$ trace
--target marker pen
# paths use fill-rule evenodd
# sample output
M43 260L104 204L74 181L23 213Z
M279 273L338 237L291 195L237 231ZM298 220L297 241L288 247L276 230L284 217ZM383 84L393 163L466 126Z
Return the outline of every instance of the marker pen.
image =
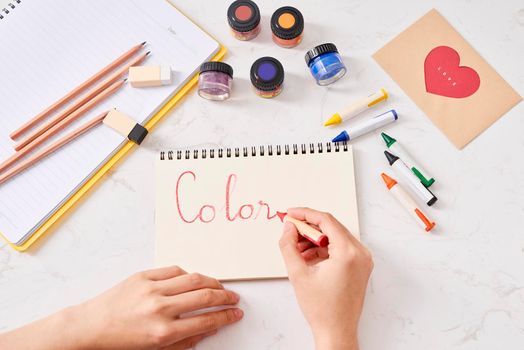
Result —
M332 142L348 141L384 126L397 120L398 116L395 110L391 110L387 112L367 120L361 123L356 125L349 130L343 131L332 140Z
M421 166L416 164L416 163L406 150L398 143L396 139L382 132L381 135L389 150L396 155L401 158L412 171L420 180L424 186L429 187L436 181L432 178L427 179L424 174L429 174Z
M328 237L326 235L307 224L306 222L298 220L287 215L287 213L277 212L277 216L281 219L282 222L289 222L293 223L296 227L298 232L304 237L316 245L320 247L326 247L329 243Z
M383 173L381 175L389 191L406 210L410 215L417 222L428 232L434 228L435 223L430 220L422 211L417 205L410 195L397 183L397 181L387 175L387 174Z
M437 201L437 197L435 197L431 191L429 191L411 171L401 159L387 151L383 151L391 167L395 168L396 172L403 177L408 185L415 194L429 206L431 206Z
M350 105L345 109L339 113L335 113L332 117L325 122L324 126L327 126L341 123L356 116L371 107L388 98L388 94L385 89L381 88L380 90L366 97L360 99L356 101Z

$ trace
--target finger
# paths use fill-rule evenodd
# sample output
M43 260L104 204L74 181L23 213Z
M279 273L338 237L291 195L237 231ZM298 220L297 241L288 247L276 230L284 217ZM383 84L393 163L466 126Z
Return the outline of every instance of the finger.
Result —
M321 232L328 236L330 243L335 243L335 245L339 243L346 242L354 243L356 240L349 232L345 226L344 226L329 213L322 212L308 208L289 208L287 214L299 220L302 220L319 227Z
M196 290L205 288L216 289L224 289L223 285L217 280L213 278L196 273L191 273L178 276L174 278L164 280L156 282L158 286L160 291L163 295L170 296L184 293Z
M284 226L283 233L279 243L280 248L288 273L290 277L303 270L307 266L300 253L297 246L298 242L299 236L298 232L295 226L291 222L286 222Z
M165 267L154 269L144 271L144 274L148 279L156 281L168 279L176 277L188 273L181 268L177 266L167 266L169 267Z
M297 247L300 252L303 252L311 248L317 247L315 244L308 240L304 238L303 240L298 241Z
M169 311L173 314L177 315L199 310L205 308L217 306L234 305L238 303L240 298L239 295L232 291L228 290L221 290L205 288L169 297L172 306Z
M237 308L231 308L229 309L206 313L191 317L177 320L175 321L174 326L178 334L182 334L186 337L189 337L205 333L207 333L233 323L237 322L243 318L243 311Z
M317 259L315 258L324 259L330 258L329 257L328 248L326 247L315 247L317 246L310 248L300 253L305 260Z
M203 334L198 335L187 338L167 347L161 349L164 350L179 350L190 349L194 347L202 340L217 333L217 330L216 330Z

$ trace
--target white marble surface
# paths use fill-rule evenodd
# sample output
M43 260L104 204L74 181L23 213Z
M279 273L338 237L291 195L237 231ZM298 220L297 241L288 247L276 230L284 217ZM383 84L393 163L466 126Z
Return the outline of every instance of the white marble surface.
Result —
M434 190L441 200L428 212L439 223L439 230L430 236L419 231L385 190L378 175L387 168L378 131L355 141L357 182L362 238L374 255L375 264L360 328L362 349L524 349L524 170L522 154L524 150L524 104L518 105L462 151L456 150L428 119L371 58L371 54L435 5L519 93L524 94L524 3L518 0L492 1L467 1L463 0L386 2L336 0L316 1L258 1L262 14L263 33L252 42L238 42L229 35L225 15L229 1L178 0L176 5L226 45L230 51L226 61L235 67L234 97L225 103L210 103L199 98L194 91L161 123L142 146L116 167L56 229L26 254L18 254L5 245L0 246L0 331L8 330L99 293L135 271L151 267L153 258L154 212L153 163L160 150L176 148L326 141L335 133L320 126L323 119L350 100L384 86L393 95L386 104L368 115L393 107L399 111L400 121L389 129L416 157L428 159L424 165L437 180ZM246 316L243 321L199 345L197 349L313 349L312 339L299 311L288 282L230 283L231 288L240 292ZM331 87L323 88L315 85L303 61L303 54L308 48L325 41L335 41L349 66L349 75ZM262 55L272 55L282 60L286 70L286 86L281 96L272 100L261 100L250 91L248 76L250 64ZM301 9L306 19L305 40L298 48L287 50L275 46L270 39L269 18L274 9L291 3Z

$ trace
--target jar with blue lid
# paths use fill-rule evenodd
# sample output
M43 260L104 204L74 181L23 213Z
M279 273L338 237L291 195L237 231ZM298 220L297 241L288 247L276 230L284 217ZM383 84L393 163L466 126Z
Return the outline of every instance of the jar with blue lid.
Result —
M347 70L335 45L331 43L326 43L317 46L306 53L305 60L310 70L318 85L325 86L335 82L345 75Z

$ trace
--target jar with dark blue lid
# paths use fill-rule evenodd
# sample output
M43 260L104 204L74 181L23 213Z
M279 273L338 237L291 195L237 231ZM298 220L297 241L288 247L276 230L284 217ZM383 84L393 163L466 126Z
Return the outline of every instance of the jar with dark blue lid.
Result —
M332 84L344 76L347 70L335 45L331 43L326 43L317 46L306 53L305 60L310 70L318 85L323 85L321 86Z
M264 98L272 98L280 94L282 90L285 75L283 66L276 58L270 57L263 57L256 60L253 64L250 71L250 79L257 95Z

